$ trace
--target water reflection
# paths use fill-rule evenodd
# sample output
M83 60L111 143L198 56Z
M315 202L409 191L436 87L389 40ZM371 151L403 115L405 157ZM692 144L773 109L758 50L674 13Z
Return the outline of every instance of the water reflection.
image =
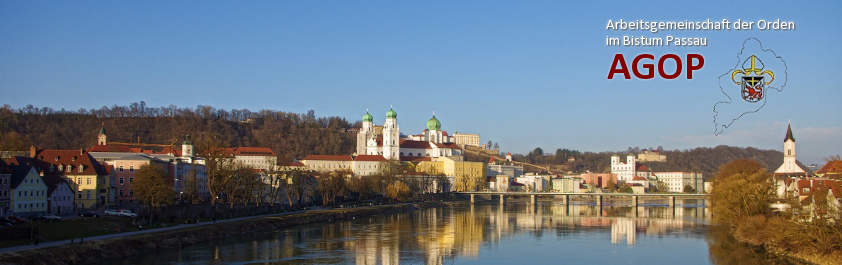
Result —
M253 233L195 245L181 250L168 250L122 260L111 261L104 264L388 264L411 263L437 264L450 263L514 264L525 263L555 263L562 257L571 263L613 264L617 263L700 264L720 263L713 250L720 245L710 239L706 223L710 216L704 207L671 208L665 207L598 206L584 204L564 205L554 202L543 202L536 205L515 202L504 205L475 205L424 210L297 227L289 229Z

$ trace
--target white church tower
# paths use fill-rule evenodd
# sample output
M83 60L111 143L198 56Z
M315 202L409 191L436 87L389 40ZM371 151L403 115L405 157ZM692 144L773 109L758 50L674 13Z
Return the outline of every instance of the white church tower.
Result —
M185 140L182 145L182 152L181 156L183 157L192 158L194 154L193 149L193 145L189 134L185 136Z
M775 172L775 174L782 175L805 175L806 171L801 168L796 162L796 158L795 141L791 128L791 124L788 124L787 132L784 141L784 159L783 163Z
M368 154L366 153L368 141L373 136L374 132L373 116L368 111L363 117L362 127L357 136L357 147L356 154L361 155Z
M391 108L386 114L386 120L384 124L383 133L383 154L384 158L389 159L399 159L399 152L400 136L400 132L399 127L396 120L398 114Z

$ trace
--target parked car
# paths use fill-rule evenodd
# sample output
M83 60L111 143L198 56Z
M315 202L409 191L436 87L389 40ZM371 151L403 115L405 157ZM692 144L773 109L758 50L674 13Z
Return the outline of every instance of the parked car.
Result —
M78 216L83 217L92 217L96 218L101 216L100 215L96 213L89 211L83 211L78 213Z
M0 227L8 227L13 226L13 224L5 222L0 222Z
M20 217L14 216L9 216L8 219L13 221L17 223L21 223L26 222L26 219Z
M137 214L132 212L129 210L120 210L118 213L119 216L133 217L137 217Z
M5 218L0 218L0 223L6 223L13 224L17 222L11 220L4 217Z
M104 213L107 216L118 216L120 210L118 209L106 209Z
M43 220L56 220L61 221L62 218L53 214L46 214L48 215L43 215L39 217Z

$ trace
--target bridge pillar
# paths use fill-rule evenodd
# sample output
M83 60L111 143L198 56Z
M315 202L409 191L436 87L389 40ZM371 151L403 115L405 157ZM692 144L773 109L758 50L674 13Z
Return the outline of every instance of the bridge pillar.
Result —
M532 205L536 204L536 195L530 195L531 199L531 204L534 204Z
M499 198L501 206L502 205L506 204L505 203L505 195L501 194Z
M675 207L676 197L674 196L669 196L668 199L669 203L669 207Z
M470 196L470 200L471 204L474 204L475 202L475 194L471 194Z
M633 207L637 208L639 205L639 196L633 196Z
M602 195L597 195L596 198L596 205L598 206L602 206Z
M570 195L563 195L563 204L565 205L569 205L570 203Z

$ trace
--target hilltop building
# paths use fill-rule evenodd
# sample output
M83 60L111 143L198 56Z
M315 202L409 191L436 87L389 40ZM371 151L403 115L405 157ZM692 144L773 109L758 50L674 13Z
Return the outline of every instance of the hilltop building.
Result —
M660 153L660 151L656 150L651 150L643 149L639 155L638 153L638 160L644 162L650 161L659 162L664 162L667 160L667 156Z
M479 147L481 146L480 142L480 138L479 134L468 134L455 132L453 136L454 140L457 145L464 146L472 146Z

